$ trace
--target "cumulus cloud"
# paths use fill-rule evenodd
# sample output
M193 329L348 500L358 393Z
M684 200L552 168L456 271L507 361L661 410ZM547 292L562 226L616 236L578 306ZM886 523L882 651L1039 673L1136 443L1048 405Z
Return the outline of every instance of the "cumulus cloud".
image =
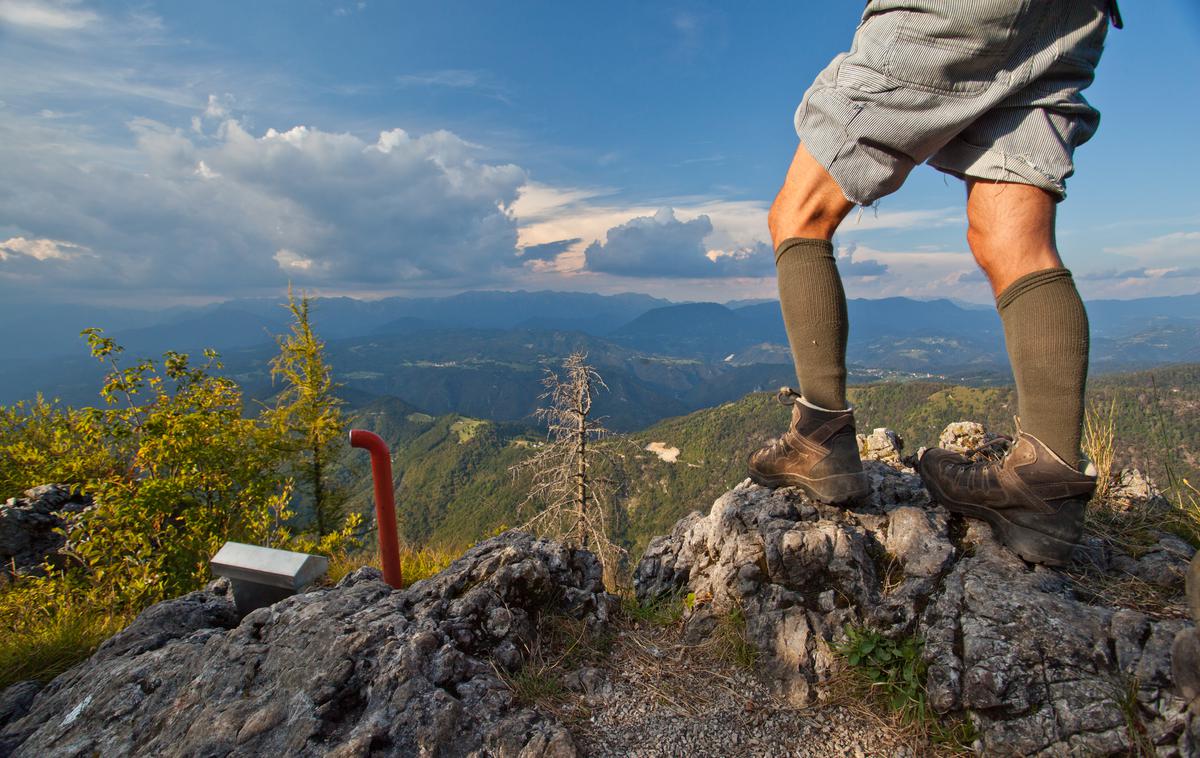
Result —
M1180 231L1157 236L1137 243L1121 246L1107 247L1104 251L1127 256L1139 260L1173 261L1181 259L1194 260L1196 255L1200 253L1200 231Z
M677 218L672 208L661 208L653 216L640 216L607 230L604 242L597 240L585 249L585 268L589 271L631 277L699 278L748 276L759 277L769 274L772 260L769 248L760 242L728 249L711 249L705 243L714 230L710 217L704 214L683 222Z
M552 261L573 246L581 242L582 238L577 237L538 244L528 245L521 248L521 261Z
M837 249L837 263L840 274L845 278L882 276L890 271L888 265L874 259L855 260L854 255L858 248L858 244L852 243Z
M89 286L223 292L277 287L289 279L319 285L387 288L466 287L495 283L512 274L517 245L516 221L510 209L527 177L520 167L482 162L473 146L446 130L417 136L400 129L385 130L373 140L303 126L252 134L236 119L226 117L211 134L188 132L148 119L131 120L132 149L73 142L69 134L44 132L35 144L12 123L0 124L0 164L24 182L0 185L0 215L12 235L0 264L0 277L17 273L63 284L86 281ZM205 109L210 119L226 109L226 100L210 100ZM69 255L87 248L89 256ZM74 156L90 155L85 165Z

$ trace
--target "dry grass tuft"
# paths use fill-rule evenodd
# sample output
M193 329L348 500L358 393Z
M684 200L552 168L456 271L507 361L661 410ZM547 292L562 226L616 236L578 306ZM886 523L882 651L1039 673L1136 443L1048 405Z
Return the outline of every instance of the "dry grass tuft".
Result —
M1132 609L1157 620L1190 618L1182 590L1182 577L1180 588L1168 589L1149 583L1133 575L1115 575L1104 572L1075 569L1063 571L1074 583L1076 592L1087 602L1110 607Z
M1167 516L1159 506L1145 503L1093 499L1085 513L1084 530L1098 538L1107 546L1125 553L1135 558L1143 555L1158 542L1158 533L1166 527Z
M538 625L538 637L526 647L525 663L519 671L509 673L493 663L493 667L499 678L508 686L517 702L553 710L565 702L568 692L563 683L563 676L584 666L601 664L612 651L613 639L612 634L594 634L585 622L565 616L550 616L540 618Z
M0 598L0 624L8 628L0 638L0 690L16 682L26 680L48 681L91 656L100 644L130 623L135 614L119 612L63 597L51 605L16 588L8 590Z
M672 602L642 614L624 612L616 618L617 632L612 653L602 665L621 694L621 703L652 704L653 710L677 718L703 723L719 717L731 730L760 718L767 723L800 723L821 718L822 713L849 715L853 720L869 723L873 746L889 746L884 755L906 746L916 755L948 756L961 754L930 743L919 730L886 712L875 699L837 694L838 682L834 682L832 696L810 706L797 706L762 684L755 670L758 656L746 637L744 616L736 612L717 613L710 633L699 641L689 642L688 626L671 607L688 609L711 601L681 594L672 596ZM594 744L606 744L611 737L603 730L612 718L599 715L591 706L574 704L572 694L557 712L577 735ZM729 648L747 646L741 654Z
M443 548L425 547L420 549L402 548L400 556L403 582L405 587L436 574L451 564L463 551ZM349 553L339 553L330 557L328 572L323 582L331 586L357 569L367 566L382 569L379 553L375 550L363 550Z
M1186 540L1195 547L1200 548L1200 490L1185 478L1181 478L1173 490L1171 499L1175 506L1168 528L1179 536Z
M1107 410L1095 405L1086 412L1082 444L1084 454L1091 460L1097 471L1097 479L1094 500L1103 502L1107 499L1113 483L1113 471L1116 449L1116 403L1115 398Z

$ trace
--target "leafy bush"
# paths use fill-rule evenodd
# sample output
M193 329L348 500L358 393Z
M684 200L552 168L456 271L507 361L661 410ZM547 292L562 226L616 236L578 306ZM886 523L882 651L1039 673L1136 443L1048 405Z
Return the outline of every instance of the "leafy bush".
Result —
M16 677L50 678L84 656L146 605L198 588L209 576L209 558L228 540L340 557L361 547L362 516L356 513L335 523L327 509L311 534L299 528L289 507L294 487L292 473L311 463L312 446L293 443L307 413L320 421L322 434L329 437L331 421L289 385L278 405L255 416L247 416L241 387L218 373L222 367L215 352L205 351L203 365L194 365L186 354L167 352L160 361L143 359L127 366L121 363L122 348L96 328L84 331L92 354L109 368L100 391L102 406L77 409L41 399L0 409L0 484L10 493L48 482L69 484L92 495L95 506L71 516L66 530L73 559L45 566L41 576L21 577L0 592L0 619L11 632L0 638L0 659L6 680ZM319 353L307 355L307 371L328 378ZM304 413L293 413L287 404L304 401ZM307 330L307 313L292 309ZM301 419L301 423L280 423L280 419Z

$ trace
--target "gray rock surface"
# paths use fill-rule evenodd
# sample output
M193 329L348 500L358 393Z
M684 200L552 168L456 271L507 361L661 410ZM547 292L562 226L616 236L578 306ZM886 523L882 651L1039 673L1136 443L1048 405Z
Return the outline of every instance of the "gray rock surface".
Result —
M10 498L0 506L0 585L8 582L13 576L14 567L17 575L41 574L44 563L71 559L65 549L70 515L78 513L90 506L92 502L89 497L74 492L65 485L50 484L36 487L26 491L21 498Z
M978 748L987 755L1117 755L1135 749L1127 717L1133 717L1159 756L1200 755L1200 713L1182 695L1172 673L1172 647L1179 636L1196 631L1194 621L1181 618L1155 619L1135 610L1108 605L1078 587L1071 574L1026 564L995 541L987 524L963 520L931 505L918 477L881 443L889 437L875 430L876 444L859 445L886 460L864 462L874 487L870 501L849 511L812 502L796 489L768 490L746 481L718 499L707 516L694 512L677 523L670 535L652 540L635 571L635 589L643 602L668 593L695 593L687 627L702 637L735 607L745 618L747 636L761 652L760 665L780 693L801 704L821 700L838 664L832 648L848 624L867 624L894 637L916 634L925 640L929 700L938 712L969 715L981 734ZM1158 543L1136 558L1094 541L1080 552L1091 571L1138 578L1178 592L1193 549L1173 536L1162 534ZM985 429L948 428L942 439L989 439Z
M8 724L21 718L28 712L35 697L42 688L42 682L28 680L15 683L0 692L0 730Z
M600 566L593 556L513 531L475 546L441 574L394 592L374 569L360 569L333 588L315 590L250 613L239 623L223 584L154 606L82 664L61 675L36 696L27 714L0 731L0 754L20 756L65 755L300 755L575 756L573 737L560 724L516 702L497 672L520 667L541 615L563 613L597 626L606 623L614 600L603 591Z

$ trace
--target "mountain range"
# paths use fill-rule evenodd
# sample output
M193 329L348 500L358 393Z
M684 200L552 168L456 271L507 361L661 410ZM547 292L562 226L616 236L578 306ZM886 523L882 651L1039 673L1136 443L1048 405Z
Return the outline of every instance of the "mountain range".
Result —
M628 430L794 381L778 302L674 303L640 294L601 295L588 293L483 291L438 298L391 298L369 301L346 298L315 298L312 318L339 381L366 403L372 397L397 397L430 414L456 413L503 422L527 420L536 408L544 374L571 351L584 349L611 387L598 408L614 428ZM166 350L196 353L207 346L220 350L226 369L258 400L273 395L267 361L276 353L275 336L287 332L287 314L279 299L243 299L199 307L175 307L154 311L62 305L38 307L0 304L8 360L0 369L0 403L11 404L40 392L76 405L94 404L102 368L87 355L78 331L96 325L126 348L126 356L154 356ZM850 299L851 334L848 355L852 382L919 378L989 386L1010 381L1000 322L993 310L965 307L948 300L886 299ZM1122 301L1093 301L1087 304L1093 327L1093 373L1200 360L1200 295Z

